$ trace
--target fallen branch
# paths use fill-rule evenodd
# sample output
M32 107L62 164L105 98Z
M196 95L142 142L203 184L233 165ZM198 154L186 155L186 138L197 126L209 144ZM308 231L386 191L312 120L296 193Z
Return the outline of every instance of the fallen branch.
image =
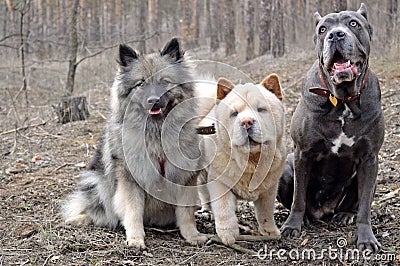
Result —
M257 252L251 250L243 247L237 244L233 244L229 246L224 244L221 240L217 235L208 235L210 238L208 242L206 243L211 243L213 242L221 244L227 247L235 250L241 252L241 253L250 255L255 256L257 255ZM280 236L269 236L265 235L261 236L245 235L239 235L236 239L236 241L260 241L277 240L281 238Z
M0 137L1 136L9 134L23 130L30 128L41 126L45 125L47 122L48 121L44 121L44 122L36 124L29 125L27 126L21 127L14 129L6 131L0 133Z
M50 175L56 173L57 171L65 167L65 166L72 165L72 163L64 163L63 165L59 166L53 170L49 173L47 174Z
M395 190L384 195L382 198L378 200L378 203L381 203L390 199L397 197L397 193L398 195L400 190L398 189Z

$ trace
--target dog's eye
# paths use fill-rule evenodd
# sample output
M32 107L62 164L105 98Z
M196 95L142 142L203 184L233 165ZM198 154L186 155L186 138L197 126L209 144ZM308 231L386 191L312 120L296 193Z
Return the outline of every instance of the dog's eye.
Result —
M327 28L325 26L321 26L318 31L320 35L321 34L322 34L326 32Z
M171 82L172 84L171 80L167 79L166 80L165 78L161 80L161 83L165 85L169 85Z
M357 21L353 20L349 22L349 25L352 27L356 27L354 28L359 27L359 25Z
M237 117L238 113L237 111L236 111L232 113L231 116L232 117Z
M257 108L257 112L261 112L260 113L268 111L264 108Z
M136 82L135 82L133 86L133 88L135 88L142 87L144 84L144 80L140 80Z

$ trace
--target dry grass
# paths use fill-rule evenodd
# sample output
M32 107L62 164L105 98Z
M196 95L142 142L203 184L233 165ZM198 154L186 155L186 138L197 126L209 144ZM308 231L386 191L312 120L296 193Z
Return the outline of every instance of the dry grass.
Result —
M59 204L68 193L75 188L76 177L81 170L81 163L87 163L93 155L98 137L105 122L103 117L108 115L109 88L115 69L114 57L111 52L102 58L89 61L80 66L76 94L87 96L89 100L91 116L88 121L76 122L64 125L57 124L50 106L62 95L63 80L65 71L64 66L55 63L32 66L30 70L29 109L25 109L21 95L16 101L17 112L26 125L39 124L45 120L46 124L7 134L1 135L0 150L1 161L0 180L0 265L150 265L154 264L169 265L205 265L232 264L249 265L266 264L283 265L308 265L313 261L278 261L263 261L256 257L243 254L215 243L211 243L202 247L187 246L176 231L161 232L152 228L146 228L147 252L138 252L123 245L124 235L123 229L114 231L90 226L82 227L64 226L59 213ZM383 246L381 254L400 253L400 202L398 194L391 198L385 197L399 187L400 127L400 96L398 92L400 85L400 71L397 60L373 58L371 64L381 80L382 98L386 123L386 138L380 153L380 164L379 177L372 217L373 230ZM277 60L264 56L238 67L257 81L273 71L280 76L284 92L288 124L298 99L302 76L314 60L310 54L297 54ZM347 248L353 248L355 225L340 229L329 223L320 222L307 226L298 240L276 240L265 243L269 249L297 249L314 248L318 251L329 246L336 247L336 239L343 236L349 241ZM7 73L3 64L0 74L7 74L7 78L0 79L0 133L14 129L16 125L11 101L5 88L9 88L14 98L18 91L18 71L14 67ZM241 203L238 214L241 224L255 228L254 213L249 204ZM213 223L205 216L197 216L198 226L203 233L214 233ZM278 205L275 214L278 226L282 225L289 212ZM263 242L239 242L241 246L256 252L265 246ZM224 62L231 63L236 60L227 58ZM343 263L337 259L328 263ZM289 150L293 145L288 141ZM201 51L195 55L201 57Z

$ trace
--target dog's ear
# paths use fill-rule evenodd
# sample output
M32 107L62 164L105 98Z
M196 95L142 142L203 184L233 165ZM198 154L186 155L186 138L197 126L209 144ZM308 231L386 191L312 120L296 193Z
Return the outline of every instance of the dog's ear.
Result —
M314 13L314 22L315 26L317 26L322 17L321 16L318 11Z
M217 98L218 100L222 100L234 87L234 84L229 80L225 78L222 77L218 79L217 84Z
M178 61L182 59L184 54L184 51L181 49L180 44L177 38L172 38L164 47L160 52L160 55L163 56L167 55L171 57L174 61Z
M120 44L119 47L119 60L117 60L118 62L121 66L126 67L130 65L133 61L138 59L138 52L137 52L133 49L127 45L123 44Z
M317 26L322 17L321 16L318 11L314 13L314 22L315 26ZM316 45L317 41L317 35L315 34L314 33L313 40L314 45Z
M365 4L363 3L361 3L360 7L357 12L367 19L367 9Z
M281 88L278 75L274 73L272 74L271 74L265 78L264 79L261 83L261 85L271 92L276 95L278 99L282 101L282 95Z
M366 20L368 20L367 17L367 8L365 4L363 3L361 3L360 7L357 12L358 13L362 15ZM371 25L368 25L368 32L370 37L370 41L372 39L373 31L373 29Z

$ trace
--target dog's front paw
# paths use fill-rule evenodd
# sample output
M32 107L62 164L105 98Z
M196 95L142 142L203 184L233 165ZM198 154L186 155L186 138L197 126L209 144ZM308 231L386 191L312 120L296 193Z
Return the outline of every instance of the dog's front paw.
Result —
M146 248L143 238L132 237L128 239L127 238L126 244L130 247L137 249L142 250Z
M296 225L293 225L285 223L282 227L281 229L281 233L283 237L290 238L296 238L300 236L301 228L301 224L300 226Z
M230 246L235 243L236 239L239 235L239 226L235 226L237 227L228 228L224 227L225 228L216 228L216 231L218 236L221 240L224 245Z
M380 250L381 246L381 245L378 241L374 235L370 226L371 225L363 224L359 224L358 226L357 239L357 246L360 251L369 250L374 253L376 253Z
M355 219L356 214L351 212L339 212L333 216L332 221L339 226L346 226L352 224L354 221L354 217Z
M263 226L259 226L259 231L262 235L269 236L274 236L278 237L282 234L281 233L278 228L277 228L275 224L267 224Z
M65 223L68 224L79 226L82 225L88 225L92 224L92 220L89 215L85 214L81 214L74 217L66 219Z
M205 234L198 233L198 234L188 237L185 240L191 245L201 245L205 243L208 239L207 235L203 235Z

